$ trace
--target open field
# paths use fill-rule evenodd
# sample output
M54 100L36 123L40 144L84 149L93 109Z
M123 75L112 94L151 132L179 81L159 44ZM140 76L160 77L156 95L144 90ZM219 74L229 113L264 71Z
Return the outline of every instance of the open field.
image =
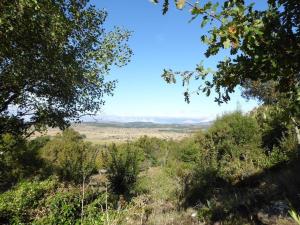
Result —
M134 122L136 123L87 123L75 124L71 126L74 129L80 133L86 136L86 140L94 143L101 144L115 142L123 142L135 140L142 136L146 135L150 137L156 137L164 139L172 139L179 140L190 135L200 129L205 129L208 125L183 125L171 124L171 125ZM61 132L59 129L55 129L49 128L47 132L42 134L45 135L53 136ZM41 134L35 134L38 136Z

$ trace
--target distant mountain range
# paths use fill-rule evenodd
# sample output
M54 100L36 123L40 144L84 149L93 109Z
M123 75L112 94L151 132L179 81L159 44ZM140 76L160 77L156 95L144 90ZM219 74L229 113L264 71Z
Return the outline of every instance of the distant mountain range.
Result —
M159 124L163 124L164 128L166 124L172 125L191 125L200 126L207 125L211 124L212 118L201 118L179 117L168 117L164 116L164 117L136 116L126 116L106 115L99 115L95 116L91 116L85 117L83 118L83 122L88 122L104 124L108 123L113 124L126 124L134 126L159 126Z
M204 122L192 124L187 124L163 123L143 122L118 122L106 121L103 121L99 122L83 122L83 124L100 127L107 127L126 128L167 128L182 129L186 128L191 129L191 128L200 129L204 129L210 126L212 122Z

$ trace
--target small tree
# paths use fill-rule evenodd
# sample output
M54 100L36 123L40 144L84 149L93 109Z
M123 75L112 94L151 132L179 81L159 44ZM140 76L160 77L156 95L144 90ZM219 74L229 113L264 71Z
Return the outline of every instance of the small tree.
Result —
M47 138L38 138L35 140L27 141L22 137L18 136L14 136L10 134L4 134L0 136L0 191L4 190L22 179L26 178L31 177L38 174L39 170L43 165L42 160L39 158L38 153L39 148L43 146L47 142Z
M219 177L229 182L236 182L241 180L248 176L257 172L266 165L266 157L261 141L261 135L258 124L254 118L243 114L240 112L234 112L236 113L227 114L217 119L214 123L208 130L206 135L207 139L212 141L212 147L207 151L202 151L199 158L200 165L214 165L212 167L216 172Z
M112 190L117 194L122 194L128 196L131 194L132 189L137 181L137 177L139 172L139 163L141 159L140 151L141 150L132 145L128 144L118 147L113 143L103 155L104 159L105 165L108 171L108 177Z
M52 140L47 143L41 150L41 156L46 162L51 169L61 177L61 179L78 183L85 182L86 178L96 170L96 166L95 161L98 154L98 149L87 142L83 142L83 137L77 132L71 129L66 129L63 133L58 135Z

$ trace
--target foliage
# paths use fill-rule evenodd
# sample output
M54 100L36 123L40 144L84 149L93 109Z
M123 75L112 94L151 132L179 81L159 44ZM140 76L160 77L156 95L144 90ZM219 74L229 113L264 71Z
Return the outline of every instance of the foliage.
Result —
M108 171L108 177L110 184L111 188L116 194L120 194L124 195L129 196L134 193L131 193L136 182L139 171L140 162L142 158L140 149L134 146L129 144L118 146L114 144L109 147L107 151L103 153L105 165Z
M240 112L235 112L231 114L226 114L216 120L204 135L199 133L194 137L194 141L198 144L199 151L195 165L192 169L191 176L185 183L185 192L186 204L195 204L199 198L203 200L212 194L211 191L215 188L237 183L258 172L268 165L267 157L260 145L261 141L261 136L259 131L259 127L255 119Z
M65 187L60 183L56 177L52 177L44 181L26 181L20 183L12 189L0 195L0 224L34 224L36 225L53 224L104 224L104 219L103 219L105 204L105 194L88 190L86 194L86 199L85 214L81 223L81 199L80 189L75 186L71 186Z
M145 159L143 163L145 165L148 161L150 165L151 166L155 166L160 165L166 162L166 158L169 153L169 148L171 144L170 142L167 142L158 138L153 137L143 136L133 143L139 148L142 149L145 155Z
M277 103L281 100L280 99L284 97L277 91L276 90L276 86L278 85L275 81L271 81L263 82L259 80L256 81L246 80L243 85L243 89L242 96L248 100L252 99L256 99L257 100L261 103L268 105L273 105Z
M34 150L36 152L38 152L38 150L44 147L50 140L50 136L40 136L33 139L29 140L28 141L27 146L29 147L27 148Z
M292 211L289 211L289 213L294 220L298 225L300 224L300 217L294 210L290 210Z
M241 113L238 111L233 113L225 115L219 118L217 118L213 125L209 128L208 133L211 137L213 141L216 145L221 145L226 142L230 142L236 145L241 145L249 143L255 143L260 144L260 133L258 132L259 128L257 123L255 119Z
M192 19L201 18L201 28L207 27L206 34L201 37L201 41L209 46L204 56L209 57L216 55L221 51L227 53L228 57L218 63L216 72L206 68L201 64L197 65L195 71L175 72L171 70L164 70L162 77L169 83L176 83L175 75L182 75L183 84L187 89L184 95L186 100L189 101L190 95L189 84L191 79L199 80L201 78L206 81L196 91L197 94L204 92L209 96L213 88L217 94L215 101L219 103L230 101L230 94L234 92L236 87L239 86L252 89L252 95L264 93L270 86L281 95L288 99L284 109L288 112L288 115L299 116L300 109L299 98L299 77L300 65L298 60L300 52L299 42L300 28L300 2L292 0L280 0L262 1L267 6L262 9L257 8L254 1L229 0L223 1L205 1L193 3L178 0L176 1L177 8L182 9L185 5L191 8ZM266 84L266 89L261 89L258 93L255 87L257 81L262 86ZM169 1L164 1L164 11L168 11ZM156 0L154 2L158 3L160 1Z
M189 138L182 140L181 144L178 147L179 159L184 162L190 165L192 165L197 161L199 154L200 151L199 146L193 139Z
M16 224L27 223L31 220L34 213L33 210L39 206L40 202L51 190L55 189L58 183L56 178L50 178L49 179L41 182L39 181L32 181L34 182L25 181L20 183L15 187L11 190L4 193L0 195L0 220L1 224Z
M87 206L85 212L84 223L88 225L90 224L99 225L106 224L104 223L105 219L105 215L106 216L103 212L104 207L105 209L105 198L107 194L106 192L106 194L102 194L89 204ZM99 213L100 212L102 213Z
M278 142L278 146L273 147L272 151L268 152L268 158L270 166L278 165L279 164L284 162L288 162L297 158L298 154L297 149L298 149L298 145L294 132L293 132L289 129L285 135L281 138L279 144Z
M280 145L281 139L288 135L293 137L291 130L293 130L294 126L290 121L286 120L286 116L285 112L283 108L279 108L273 105L263 105L253 110L249 113L257 120L260 130L262 134L262 144L268 151L272 151L273 147L277 147Z
M97 186L86 183L83 212L81 207L82 193L82 186L77 184L82 177L82 161L89 162L91 158L76 149L85 144L83 136L72 130L67 130L50 140L46 136L21 144L34 149L42 148L40 152L48 166L52 166L52 172L60 175L62 179L51 178L45 181L26 181L20 183L10 190L0 195L0 223L7 224L18 224L29 223L38 225L43 224L136 224L140 223L151 224L163 224L167 223L182 224L196 224L200 222L213 223L217 221L227 224L251 224L258 211L263 211L265 207L273 207L274 201L281 200L283 195L291 202L291 206L298 210L299 206L298 191L299 193L299 180L296 175L299 170L299 164L295 160L297 143L290 127L270 153L263 148L262 135L264 131L260 118L254 115L244 115L239 111L219 117L206 131L199 131L193 135L182 140L172 141L146 137L130 143L114 145L110 145L103 153L101 158L102 166L107 170L107 174L100 174L108 178L109 183L99 182ZM149 161L148 166L140 170L143 161ZM86 152L94 154L95 147ZM78 181L74 180L75 174L79 174ZM268 129L272 130L272 122ZM65 182L70 180L76 183Z
M80 195L79 191L69 191L71 192L67 192L57 193L49 198L48 198L46 203L48 206L49 210L49 214L41 219L36 221L36 224L79 224L77 220L79 220L80 216L80 206L81 208L80 201Z
M219 174L226 180L231 182L240 180L256 172L258 168L263 167L265 158L264 152L261 148L261 136L258 125L255 119L248 116L244 116L239 112L237 112L232 114L226 115L216 120L213 126L209 129L208 133L214 144L214 148L216 152L216 158L218 162Z
M0 134L8 133L30 134L33 128L39 130L45 126L65 128L73 120L78 120L82 115L93 114L98 111L104 103L103 96L112 94L116 81L106 81L104 75L108 74L112 66L123 66L127 64L132 53L126 43L130 35L128 31L116 28L111 31L106 31L104 25L107 15L105 11L96 9L88 0L80 1L55 0L37 1L31 0L17 1L3 0L0 5L0 81Z
M96 158L98 154L98 149L90 143L83 141L83 137L77 132L71 129L66 129L62 134L58 134L55 138L47 143L41 150L41 156L45 161L53 172L57 174L64 180L73 181L76 183L80 183L95 171L97 167L96 163Z
M37 175L38 171L42 166L42 160L38 156L38 150L43 144L43 142L48 140L41 141L43 140L38 139L28 142L23 138L19 136L14 136L10 134L4 134L0 136L0 191L2 191L8 188L12 185L24 178L33 177L31 176Z

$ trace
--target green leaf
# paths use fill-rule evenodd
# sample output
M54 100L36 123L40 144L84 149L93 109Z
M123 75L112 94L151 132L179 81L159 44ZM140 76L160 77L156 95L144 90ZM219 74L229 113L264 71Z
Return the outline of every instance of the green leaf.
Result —
M211 3L210 1L206 3L203 8L205 11L209 9L211 9L212 5L212 1Z
M293 218L296 223L300 225L300 217L294 210L290 210L292 211L289 211L290 216Z
M165 0L163 6L163 15L164 15L168 12L169 6L169 0Z
M219 5L218 1L217 3L212 6L212 11L216 12Z
M211 90L209 89L207 89L206 94L206 96L210 96L211 92Z
M204 16L202 21L201 25L202 29L209 21L209 20L208 16Z
M231 44L230 39L226 39L223 43L224 48L227 49L230 47L230 42Z
M195 7L191 10L191 14L194 15L198 15L203 13L204 12L203 8Z

